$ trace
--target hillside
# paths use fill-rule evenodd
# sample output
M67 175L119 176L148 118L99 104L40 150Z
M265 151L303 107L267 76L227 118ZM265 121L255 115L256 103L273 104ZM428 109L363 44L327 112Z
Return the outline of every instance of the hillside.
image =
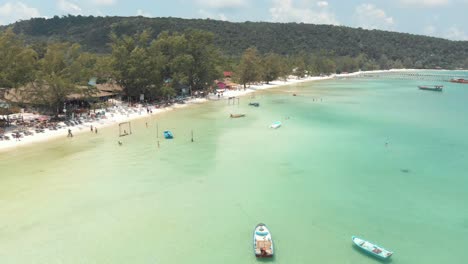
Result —
M354 57L362 53L372 59L379 60L384 55L389 59L402 61L406 65L412 65L419 68L433 68L438 66L448 68L468 67L468 41L452 41L438 38L377 30L370 30L358 29L340 26L287 23L248 22L238 23L205 19L157 18L133 17L95 17L73 16L55 17L50 19L38 18L18 22L11 25L16 33L23 34L28 42L53 41L67 41L80 43L86 50L98 53L107 53L111 50L108 45L110 32L114 30L118 35L125 34L132 35L145 29L151 29L155 37L162 31L183 31L189 28L199 29L213 32L216 37L215 44L221 49L224 54L238 57L247 47L254 46L261 52L265 53L271 51L279 54L290 55L301 53L317 53L322 52L338 56L344 56L348 55Z

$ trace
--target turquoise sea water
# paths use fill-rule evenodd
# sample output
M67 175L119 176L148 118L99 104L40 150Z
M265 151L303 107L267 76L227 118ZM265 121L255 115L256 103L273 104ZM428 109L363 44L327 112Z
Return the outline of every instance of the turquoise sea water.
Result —
M219 101L170 112L148 119L132 121L133 135L120 138L124 146L118 147L118 127L103 128L98 135L90 133L40 144L0 154L0 263L258 263L253 254L251 237L254 226L260 222L266 223L272 231L276 253L273 263L379 263L352 246L351 235L363 237L395 252L390 263L464 263L468 237L468 135L468 85L446 83L442 93L418 90L416 86L429 83L422 81L375 79L345 79L316 82L279 88L255 93L255 99L246 96L235 106ZM172 129L175 139L169 141L161 138L164 129ZM277 119L284 125L275 131L267 127ZM246 113L246 118L230 119L229 113ZM250 101L260 102L260 108L247 106ZM191 129L196 142L190 143ZM160 133L157 139L156 125Z

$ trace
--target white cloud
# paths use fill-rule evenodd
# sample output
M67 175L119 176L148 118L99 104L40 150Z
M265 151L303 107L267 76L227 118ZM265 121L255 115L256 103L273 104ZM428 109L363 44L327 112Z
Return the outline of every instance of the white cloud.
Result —
M36 8L30 7L25 4L21 2L16 2L14 3L8 2L0 6L0 24L3 25L7 24L12 23L19 20L24 20L29 19L33 17L40 17L39 11Z
M153 17L152 16L151 14L140 9L138 9L137 12L137 16L149 17Z
M327 7L329 5L327 1L319 1L318 3L317 1L317 6L320 7Z
M218 20L227 21L227 17L224 13L214 14L202 9L201 8L198 12L202 18L208 18Z
M467 41L468 39L468 34L465 32L461 30L456 26L451 26L448 30L445 35L446 38L453 40L463 40Z
M225 14L224 13L220 13L219 15L219 19L223 21L227 21L227 18Z
M274 22L299 22L319 24L331 24L338 25L339 23L335 17L334 13L327 10L328 2L321 1L309 7L305 4L301 5L295 5L292 0L273 0L273 5L269 10L271 15ZM321 7L318 10L314 9L317 6Z
M107 6L114 5L116 2L116 0L90 0L92 4L97 5L102 5L106 6L107 4Z
M380 9L375 6L371 4L362 4L357 6L355 10L354 17L357 22L358 26L369 29L382 29L387 30L392 29L394 25L394 21L393 17L387 16L384 10Z
M75 15L83 14L82 13L82 9L77 5L71 2L69 2L65 0L58 0L57 3L57 5L58 9L68 14Z
M206 8L222 9L223 8L236 8L243 7L247 6L248 1L246 0L196 0L197 3L202 6Z
M430 36L434 36L436 32L436 28L434 26L430 25L426 26L423 30L424 34Z
M409 5L423 7L431 7L442 6L446 5L450 3L450 0L400 0L400 4L401 3L405 5Z

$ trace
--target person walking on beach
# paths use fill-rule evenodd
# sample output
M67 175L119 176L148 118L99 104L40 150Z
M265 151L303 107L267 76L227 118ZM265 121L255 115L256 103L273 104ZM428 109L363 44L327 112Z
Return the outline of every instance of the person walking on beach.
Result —
M95 134L99 133L98 132L97 127L94 128Z
M90 126L90 131L93 132L93 125Z
M73 137L73 135L71 129L68 129L68 133L67 137Z

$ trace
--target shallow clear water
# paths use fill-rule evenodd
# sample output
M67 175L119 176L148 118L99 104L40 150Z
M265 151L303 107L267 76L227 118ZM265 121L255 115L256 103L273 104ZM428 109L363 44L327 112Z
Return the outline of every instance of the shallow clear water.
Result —
M377 263L374 259L363 254L352 246L351 235L361 236L395 252L391 263L463 263L468 242L468 161L468 103L468 85L446 83L443 93L418 90L415 86L428 83L419 81L374 79L348 79L316 82L255 93L255 98L243 97L238 105L232 106L223 101L199 105L132 122L133 135L120 138L124 146L118 147L118 127L103 128L98 135L90 133L36 145L0 154L0 263L258 263L253 254L251 237L254 226L260 222L266 223L272 232L276 251L275 263ZM173 130L175 140L161 139L164 129ZM277 119L284 125L275 131L267 127ZM230 119L229 113L246 113L246 118ZM247 106L250 101L260 102L260 108ZM189 142L193 129L195 142Z

